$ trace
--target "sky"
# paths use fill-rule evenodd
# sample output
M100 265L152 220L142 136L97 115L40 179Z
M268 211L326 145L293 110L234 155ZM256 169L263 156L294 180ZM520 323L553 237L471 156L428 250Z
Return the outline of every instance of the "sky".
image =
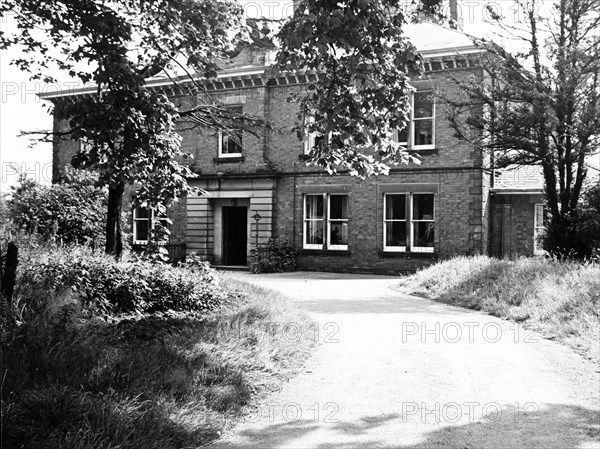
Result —
M18 180L18 170L27 173L29 177L43 183L51 183L51 143L38 143L32 146L29 137L18 137L22 130L48 130L52 128L52 120L46 109L48 104L35 95L39 92L48 92L73 87L66 77L56 74L56 78L65 80L57 85L50 85L37 81L30 81L27 74L20 71L9 63L18 53L13 50L0 51L0 194L5 192ZM481 1L459 0L459 7L462 13L463 32L479 37L502 39L494 33L498 31L485 20L490 18L485 6L489 6L505 17L508 22L517 22L521 19L515 13L512 0ZM238 0L243 6L247 17L263 17L279 18L291 13L291 4L289 0L281 1L259 0ZM0 18L0 30L9 31L14 27L10 17Z

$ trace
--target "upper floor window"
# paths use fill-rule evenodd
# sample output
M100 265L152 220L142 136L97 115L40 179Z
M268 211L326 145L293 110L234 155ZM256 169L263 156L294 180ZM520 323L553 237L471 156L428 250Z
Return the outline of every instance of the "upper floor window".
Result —
M313 148L321 145L324 140L323 134L315 132L306 132L305 130L306 136L304 142L304 155L308 155ZM305 119L305 126L311 123L314 123L314 117L310 116ZM331 131L328 135L328 144L330 144L332 139L332 135Z
M411 252L434 252L435 225L434 214L434 195L430 193L398 193L398 194L384 194L384 211L383 222L384 250L388 251Z
M80 152L85 153L90 152L93 148L93 142L87 139L83 138L79 140L79 148Z
M226 131L219 131L218 136L218 157L222 158L233 157L242 157L242 130L228 130ZM242 106L230 106L226 108L228 112L242 115Z
M308 194L304 196L304 217L303 248L308 249L348 250L348 195L344 194Z
M151 232L156 226L157 222L166 228L168 225L168 219L165 217L156 217L154 210L144 207L138 206L133 209L133 244L147 244L151 237Z
M435 101L432 89L413 92L411 95L411 112L409 122L405 128L401 130L397 130L394 137L396 141L414 150L435 149Z

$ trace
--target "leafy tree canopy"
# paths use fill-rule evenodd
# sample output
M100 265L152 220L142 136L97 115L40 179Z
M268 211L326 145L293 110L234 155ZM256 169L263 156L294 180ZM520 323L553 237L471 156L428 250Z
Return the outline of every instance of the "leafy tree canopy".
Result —
M295 14L279 33L281 44L278 60L280 70L317 72L318 80L310 84L294 98L300 103L300 119L303 125L297 129L300 135L306 132L324 136L311 150L310 159L332 172L341 169L350 169L351 173L361 176L388 172L390 164L405 163L413 159L392 137L393 130L404 127L409 119L409 75L422 74L424 60L402 32L407 20L397 0L347 0L336 2L325 0L306 0L297 7Z
M571 233L586 173L586 158L600 150L600 0L558 0L545 14L540 0L516 1L515 6L523 20L522 26L504 24L503 17L493 16L506 36L511 36L521 44L519 52L511 52L496 43L483 41L478 43L486 51L482 65L485 76L464 81L456 80L462 95L448 99L453 125L459 137L468 140L486 151L492 167L506 167L512 165L537 165L543 171L547 204L551 214L545 246L548 251L561 257L570 253L584 258L589 252L589 246Z
M73 160L77 167L98 169L102 183L109 187L106 251L119 254L121 250L119 219L124 188L128 184L139 185L138 200L162 211L173 200L191 190L186 180L194 174L177 160L182 157L180 136L174 127L183 118L199 125L228 131L234 128L257 133L256 127L266 125L261 119L229 115L211 100L196 79L216 76L218 59L226 58L240 43L263 40L264 36L256 26L248 26L239 3L232 0L81 0L7 0L0 7L0 15L14 14L17 33L0 35L0 50L16 45L23 50L23 56L14 62L34 77L53 82L50 67L55 66L82 82L96 86L93 94L68 97L54 103L56 118L68 120L69 129L50 132L47 137L67 137L86 142ZM319 72L319 79L298 96L305 131L326 135L311 151L310 159L333 172L343 167L360 176L387 172L388 164L408 161L412 159L392 138L392 129L404 126L408 119L408 75L422 72L422 61L414 46L403 36L402 27L406 21L399 0L305 0L278 35L281 49L278 60L280 70L305 70ZM185 96L198 100L189 109L181 110L162 91L148 87L147 81L153 77L170 78L178 89L182 72L192 86ZM435 8L440 0L426 0L426 8Z
M106 189L97 187L97 173L87 171L77 170L67 166L63 171L59 182L50 186L41 185L22 175L17 186L13 188L11 197L7 204L7 215L15 226L29 233L36 233L45 238L54 238L63 243L95 244L102 240L103 232L103 223L105 219L107 194Z

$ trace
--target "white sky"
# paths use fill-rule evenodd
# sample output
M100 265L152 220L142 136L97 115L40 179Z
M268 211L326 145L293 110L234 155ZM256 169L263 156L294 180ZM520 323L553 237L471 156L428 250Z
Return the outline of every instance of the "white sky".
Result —
M21 131L52 129L52 120L44 108L46 102L38 98L36 93L55 90L60 86L44 84L40 81L29 81L27 74L21 72L9 63L17 54L13 49L0 53L0 194L17 181L18 175L13 167L17 167L39 182L49 183L51 179L51 145L46 143L37 143L33 148L29 148L31 141L26 137L17 137ZM488 16L485 5L489 5L499 12L510 22L516 22L520 19L515 14L512 0L481 1L459 0L463 18L463 29L466 33L479 37L493 38L494 28L485 21ZM251 17L263 16L277 18L291 13L291 4L290 0L280 1L258 0L238 0L243 4L247 15ZM10 19L0 19L0 30L10 30L11 26ZM65 84L61 87L68 88L73 86ZM65 79L57 74L57 78Z

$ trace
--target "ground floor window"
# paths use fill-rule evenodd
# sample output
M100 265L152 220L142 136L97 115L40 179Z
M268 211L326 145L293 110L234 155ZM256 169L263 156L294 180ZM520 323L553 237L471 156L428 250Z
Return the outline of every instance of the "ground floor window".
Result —
M545 227L547 224L547 219L548 215L546 206L542 203L538 203L534 205L534 244L533 242L534 250L534 254L539 255L544 254L542 238L544 233Z
M388 251L411 252L434 252L435 227L434 212L434 193L395 193L384 195L384 222L383 226L384 244L384 250Z
M152 230L156 228L157 223L159 223L166 228L168 227L168 220L165 216L156 217L155 212L151 209L139 206L133 209L133 244L146 244L151 237Z
M303 248L308 249L348 250L348 195L342 194L308 194L304 196L304 235Z

